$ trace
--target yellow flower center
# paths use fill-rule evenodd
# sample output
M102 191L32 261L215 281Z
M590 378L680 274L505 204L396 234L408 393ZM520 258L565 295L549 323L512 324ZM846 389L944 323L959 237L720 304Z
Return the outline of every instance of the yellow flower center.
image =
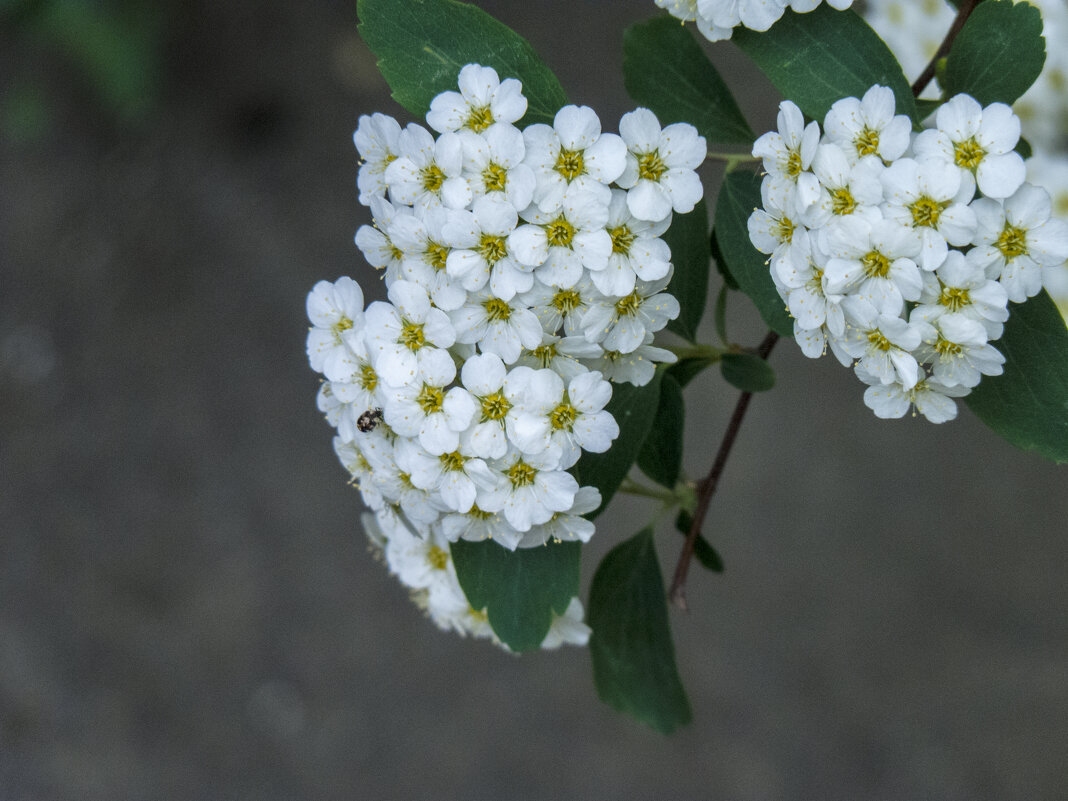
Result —
M361 367L360 374L360 386L366 391L370 392L374 391L378 384L377 374L371 365L368 364Z
M941 203L927 196L922 196L909 206L912 216L914 226L936 227L941 213L948 204Z
M884 278L890 273L890 262L888 258L882 254L876 251L871 251L861 259L861 263L868 277L875 277Z
M491 298L485 301L483 305L489 321L493 322L501 320L506 321L510 318L512 311L508 303L497 298Z
M421 173L422 185L426 191L433 192L438 192L443 184L445 179L445 175L437 165L432 163L432 164L422 169Z
M845 215L852 214L856 208L856 203L854 198L848 188L839 188L829 192L832 202L832 212L837 215Z
M538 471L534 468L520 460L504 473L515 488L528 486L533 484Z
M853 141L858 155L863 156L872 155L877 153L879 145L879 131L870 129L866 125Z
M954 150L954 156L956 165L970 170L974 170L982 160L986 153L985 151L973 137L956 144Z
M531 352L531 356L540 364L542 368L549 368L553 360L557 355L557 350L555 344L551 344L540 346Z
M787 243L791 243L796 226L788 217L784 216L778 222L778 224L774 231L774 235L780 242Z
M622 254L628 254L629 250L637 236L631 231L627 225L624 224L608 231L612 241L612 249L613 253Z
M451 249L436 242L428 241L425 253L425 259L427 264L437 271L441 271L445 270L448 255Z
M428 561L435 570L445 570L449 560L449 556L448 552L434 545L428 549L427 556Z
M444 471L462 471L467 458L457 451L452 453L439 455L439 459Z
M667 171L667 167L661 159L658 150L644 154L638 158L638 168L639 178L654 181L659 181L663 173Z
M479 254L484 258L491 267L507 255L507 248L505 238L484 233L481 237L479 244L476 249Z
M1001 252L1007 260L1010 260L1027 253L1026 231L1006 223L1005 227L995 243L995 245Z
M499 392L496 392L481 398L482 418L482 422L490 420L498 421L504 419L511 408L511 404L505 396Z
M561 430L570 431L578 415L577 410L569 403L565 395L565 400L550 413L549 418L551 426L555 430Z
M416 402L427 415L439 412L443 409L444 394L440 388L431 386L424 383L422 388L416 398Z
M617 301L615 305L616 312L619 317L623 317L636 314L640 308L643 298L637 291L635 291Z
M555 293L551 302L552 306L563 315L565 316L573 311L581 305L581 297L578 292L571 289L564 289Z
M465 122L465 126L477 133L481 133L494 123L492 112L489 106L482 106L480 107L472 107Z
M402 327L400 336L398 342L412 351L417 351L425 345L425 335L423 329L423 325L409 322L405 322Z
M572 151L561 148L555 164L554 169L566 179L569 183L577 177L586 172L583 155L583 151Z
M803 170L803 164L801 155L798 150L790 150L785 169L786 174L791 177L797 177Z
M507 170L496 163L490 162L481 173L484 189L487 193L497 191L505 191L507 184Z
M571 243L576 232L575 227L561 215L545 227L549 246L566 247L570 247Z
M962 346L945 339L940 335L938 340L934 348L937 353L942 357L951 356L960 356L963 350Z
M893 346L891 342L878 330L868 331L867 338L870 344L877 349L885 352L891 350Z
M939 299L939 304L945 306L951 312L956 312L965 307L971 304L969 290L965 288L958 288L948 287L943 285Z

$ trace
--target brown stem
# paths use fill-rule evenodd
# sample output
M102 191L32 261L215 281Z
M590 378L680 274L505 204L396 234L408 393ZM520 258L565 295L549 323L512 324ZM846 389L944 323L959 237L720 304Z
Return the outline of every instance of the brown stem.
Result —
M954 41L968 18L980 0L961 0L957 15L946 36L929 63L912 86L912 94L918 98L921 93L935 76L938 61L948 55Z
M743 392L737 403L712 466L708 474L698 485L697 501L690 528L678 560L669 593L669 598L674 605L681 609L686 609L685 587L689 566L692 559L696 542L701 530L720 477L740 428L752 396L752 392ZM772 331L765 338L758 348L758 355L763 359L767 358L780 335Z

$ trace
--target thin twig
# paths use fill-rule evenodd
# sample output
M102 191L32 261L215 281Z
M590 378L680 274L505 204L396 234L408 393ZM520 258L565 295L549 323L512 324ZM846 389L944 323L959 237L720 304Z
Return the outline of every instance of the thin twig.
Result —
M685 587L689 566L692 559L696 542L702 528L712 497L716 490L718 482L742 423L752 396L752 392L743 392L738 401L712 466L708 475L699 483L697 501L689 531L678 560L669 593L669 598L674 605L686 610ZM762 359L766 359L779 338L778 334L772 331L765 338L758 348L757 353Z
M961 0L957 15L945 38L924 70L912 86L913 96L918 97L934 77L937 69L938 61L948 55L954 41L968 18L980 0Z

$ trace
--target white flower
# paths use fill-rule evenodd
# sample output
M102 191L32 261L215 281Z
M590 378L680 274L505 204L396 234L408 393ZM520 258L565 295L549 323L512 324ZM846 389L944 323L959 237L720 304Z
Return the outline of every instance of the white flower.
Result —
M672 352L652 345L653 335L647 334L643 343L636 349L628 353L606 350L599 358L586 360L586 365L592 370L600 372L608 380L615 383L630 383L640 387L648 383L654 378L657 363L675 363L678 359Z
M385 389L384 420L395 432L405 437L417 437L421 446L434 455L451 453L459 447L459 433L469 427L476 412L475 400L465 388L455 387L446 390L455 377L456 367L450 355L442 349L431 349L420 362L418 379L402 386L392 386Z
M750 29L758 31L766 31L782 16L786 5L785 0L697 0L698 13L709 21L717 29L729 30L741 24Z
M608 217L608 204L603 203L585 187L577 187L566 192L559 208L550 212L541 211L537 206L530 206L521 214L529 224L518 227L509 238L509 246L520 263L536 269L535 274L542 283L561 288L573 287L583 275L583 270L600 271L606 268L613 249L611 237L605 229Z
M466 298L466 291L460 280L449 274L446 268L448 257L452 249L445 241L444 228L453 218L456 213L439 206L417 208L414 214L398 215L387 230L392 245L404 253L399 272L403 279L418 284L426 289L434 306L449 312L463 305Z
M570 336L582 333L581 322L588 308L604 296L596 289L587 275L570 288L559 288L548 285L536 279L533 288L520 298L538 317L545 331L549 333L556 333L563 325L564 333Z
M547 522L555 512L565 511L571 508L579 486L572 475L558 468L560 456L559 449L552 447L540 454L532 455L515 450L492 466L505 477L498 488L488 493L479 506L487 512L501 512L512 526L519 532L526 532L534 525Z
M522 536L519 547L527 548L540 546L548 542L577 541L588 542L595 531L594 524L582 516L595 510L601 505L602 499L600 492L595 487L581 487L576 494L573 505L565 512L556 512L546 523L534 526Z
M456 333L457 343L477 344L481 352L497 354L506 364L515 363L524 348L535 348L541 343L543 331L537 316L514 297L511 302L503 300L486 291L481 291L468 296L467 304L450 314Z
M478 291L487 285L495 296L507 301L517 293L528 290L534 283L530 268L517 261L508 239L518 220L516 210L508 202L492 196L483 196L475 201L471 211L455 212L443 229L443 237L454 249L449 255L446 262L447 272L462 283L468 291Z
M424 537L416 537L402 527L393 527L389 530L385 550L386 560L391 571L407 586L414 589L425 589L442 580L443 575L454 570L447 541L433 529Z
M923 343L916 350L917 360L932 363L932 377L943 386L962 386L971 388L979 384L982 375L999 375L1003 372L1004 356L987 342L986 331L980 322L957 313L949 313L937 317L933 324L919 323Z
M369 204L372 211L373 225L362 225L355 234L355 243L365 258L373 267L383 270L383 278L387 286L400 276L400 270L404 255L402 250L394 244L386 233L398 218L412 216L412 210L405 206L395 206L382 197L372 197Z
M455 512L468 512L476 502L477 495L496 486L499 476L491 471L483 460L474 455L470 445L461 440L459 449L438 455L431 454L417 445L413 446L411 481L416 487L437 493L445 507Z
M464 208L471 201L472 191L466 179L462 176L463 158L462 139L455 133L444 133L435 141L431 134L415 123L411 123L401 133L398 139L398 156L386 169L385 176L392 202L408 205L434 205L441 204L454 209Z
M397 280L388 289L389 303L374 301L365 312L366 327L365 340L375 369L382 381L394 386L400 386L416 379L426 358L438 348L447 348L455 342L455 332L446 313L431 306L428 294L424 288L412 282Z
M331 363L331 373L326 377L330 380L331 394L341 403L351 406L355 412L354 422L364 410L380 408L384 401L381 391L381 383L371 362L365 345L362 339L349 340L346 356Z
M370 116L361 115L353 138L360 157L363 162L358 174L357 183L359 191L359 202L364 205L369 205L371 198L384 196L387 186L384 175L389 164L396 159L398 152L398 140L401 130L399 123L393 118L384 114L376 113Z
M519 412L509 430L510 439L525 453L539 453L554 445L560 449L560 468L568 469L578 461L582 450L598 453L606 452L619 433L618 425L611 414L603 409L613 395L611 385L597 372L587 372L574 377L566 386L559 376L548 370L536 370L529 374L529 387L517 400Z
M334 437L333 445L336 456L350 476L350 483L360 491L362 500L369 508L377 510L385 507L386 501L378 487L374 474L374 466L363 453L365 449L369 452L380 450L391 450L390 446L384 442L385 435L380 435L364 438L359 441L346 441L340 436Z
M976 229L976 219L974 211L966 205L972 200L973 188L970 181L962 185L960 170L943 160L931 159L920 161L906 158L895 162L884 171L881 178L886 195L885 215L912 227L921 238L921 247L918 260L920 268L926 271L937 269L946 258L948 246L961 247L970 244Z
M620 134L627 146L626 167L615 183L627 191L627 205L635 218L654 222L668 218L671 212L689 213L703 195L703 188L695 170L705 159L707 149L705 140L689 123L674 123L662 129L654 113L643 107L623 115L620 121Z
M824 272L825 290L827 294L852 294L867 300L876 306L882 314L898 316L903 310L905 300L914 301L919 299L922 283L920 272L913 258L918 255L920 245L918 236L909 228L893 220L882 219L872 223L853 217L840 219L828 238L829 256Z
M983 269L970 261L959 251L953 250L934 274L924 273L924 286L919 305L913 310L910 319L931 323L944 314L955 313L964 315L982 324L990 341L1001 337L1004 322L1008 319L1008 296L1003 286L996 281L988 279Z
M795 191L791 188L784 197L776 197L772 192L772 179L766 175L761 184L762 208L754 209L747 222L751 242L760 252L770 255L770 262L776 281L780 274L804 267L809 261L812 250L809 231L800 221L800 215L795 211L793 202Z
M468 131L460 132L464 158L464 174L475 196L489 195L506 200L517 209L526 208L532 200L535 184L533 171L522 162L525 156L525 144L521 131L510 125L495 125L481 135Z
M838 100L831 107L824 120L824 131L830 140L848 149L854 160L873 155L888 163L900 158L909 147L912 124L906 115L895 115L896 103L893 91L888 87L876 85L866 91L862 99L851 97Z
M930 422L935 423L947 422L957 417L957 407L952 398L962 397L970 392L969 388L961 386L948 387L931 378L920 380L913 388L905 389L898 381L887 385L875 382L864 391L864 403L881 419L893 419L903 417L911 405Z
M856 367L858 375L865 373L886 385L898 380L905 389L911 389L919 380L919 367L916 358L910 353L920 345L921 335L918 325L913 325L898 317L880 313L870 302L850 296L843 301L847 322L845 335L841 340L842 349L851 357L858 360Z
M526 384L525 369L512 371L515 377L510 377L502 359L494 353L484 353L468 358L461 369L461 378L463 385L475 399L478 405L473 425L465 434L473 453L484 458L499 459L505 456L509 443L505 426L519 414L517 403Z
M818 124L814 121L806 126L800 109L789 100L781 102L777 120L778 130L767 132L757 139L751 154L762 159L764 168L770 179L769 191L779 208L786 208L790 192L795 186L797 190L796 204L798 209L804 210L819 198L819 181L809 170L819 145L820 133Z
M812 164L812 169L820 183L820 194L805 210L802 216L803 223L811 229L826 225L836 218L851 215L863 216L870 221L880 216L875 208L883 199L880 177L885 168L878 158L866 157L851 163L844 149L834 143L820 144Z
M549 631L541 644L541 649L546 650L556 649L563 644L569 644L583 646L587 644L592 630L582 621L584 614L584 609L579 599L576 597L571 600L563 615L554 615Z
M307 315L313 326L309 331L306 344L307 355L312 368L318 372L336 374L339 368L337 363L347 358L349 351L345 343L346 337L357 336L362 332L364 323L363 294L358 284L350 277L341 277L335 282L321 281L317 283L307 297L306 305Z
M824 270L815 259L810 259L787 273L783 265L777 272L786 292L787 307L800 330L809 331L826 325L829 332L835 336L843 336L845 326L844 315L840 306L844 294L828 292L825 286ZM815 356L823 352L822 342ZM804 352L813 358L810 348ZM825 257L816 256L825 264Z
M669 247L660 237L667 229L671 221L671 214L657 222L641 220L633 216L628 208L627 193L613 188L611 202L608 209L608 218L605 226L611 241L611 252L603 269L595 269L591 266L590 279L599 290L606 295L624 296L633 291L636 277L644 281L651 281L661 279L671 268Z
M460 71L458 78L459 93L450 91L439 93L432 101L425 120L432 128L440 133L467 129L479 134L489 130L497 123L509 124L518 121L526 112L528 102L522 94L522 85L517 79L511 78L500 81L498 74L493 68L468 63Z
M540 346L533 349L524 350L517 361L516 366L525 366L535 369L549 369L567 381L582 373L587 372L587 367L579 360L596 359L603 353L603 348L598 343L591 343L582 336L559 337L553 334L544 333Z
M390 504L391 513L401 521L406 529L410 526L421 527L434 523L446 508L438 495L415 487L410 478L415 465L411 460L414 441L398 438L393 446L376 448L372 450L364 450L361 437L361 450L371 467L371 477L374 486ZM411 531L413 535L426 533L420 529Z
M1020 121L1004 103L993 103L984 109L970 95L960 94L939 107L936 115L937 129L925 131L916 136L913 147L918 159L937 158L956 165L967 175L974 174L980 191L989 198L1007 198L1018 189L1025 177L1025 168L1021 156L1013 151L1020 137Z
M584 334L589 341L599 343L607 350L629 353L639 347L644 341L647 333L654 333L664 328L670 320L676 319L681 311L676 297L662 291L670 281L670 274L655 282L638 282L633 292L621 298L609 298L593 303L582 319Z
M1026 183L1002 204L986 198L975 200L971 206L976 214L978 225L973 249L967 255L969 261L985 270L988 278L999 279L1013 302L1022 302L1042 290L1042 267L1056 265L1068 258L1068 222L1050 218L1051 206L1049 195L1045 190Z
M593 193L605 207L610 199L607 186L622 174L625 166L626 145L617 134L602 134L600 121L595 111L589 107L569 105L557 112L552 127L542 124L529 125L524 131L526 146L525 163L533 170L536 182L534 201L543 212L551 212L559 208L563 201L565 191L572 186L582 187Z

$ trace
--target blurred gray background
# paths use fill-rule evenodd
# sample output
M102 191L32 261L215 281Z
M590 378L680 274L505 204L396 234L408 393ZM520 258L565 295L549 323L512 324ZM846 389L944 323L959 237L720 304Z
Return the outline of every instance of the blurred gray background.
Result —
M952 425L877 421L862 404L862 385L829 357L813 363L784 341L771 358L780 384L755 400L707 522L707 534L727 561L725 575L691 571L689 614L672 613L680 670L690 693L696 722L669 739L650 732L597 702L585 649L514 656L434 630L367 549L357 521L361 508L330 448L331 431L315 408L316 377L305 363L304 297L316 280L353 274L373 299L384 293L351 241L367 214L356 202L353 132L359 114L382 110L403 118L356 33L355 3L8 2L0 7L0 799L588 799L1057 799L1068 786L1068 507L1064 471L1003 443L966 412ZM620 41L624 26L657 13L651 1L497 0L480 4L529 38L558 74L573 101L595 106L610 131L629 104L622 87ZM692 384L687 468L703 475L737 394L710 374ZM729 44L713 54L758 132L773 126L776 96ZM639 504L607 513L585 554L584 589L601 555L640 527L652 510ZM732 334L753 345L763 332L740 296L731 310ZM667 573L682 539L664 528L657 543Z

